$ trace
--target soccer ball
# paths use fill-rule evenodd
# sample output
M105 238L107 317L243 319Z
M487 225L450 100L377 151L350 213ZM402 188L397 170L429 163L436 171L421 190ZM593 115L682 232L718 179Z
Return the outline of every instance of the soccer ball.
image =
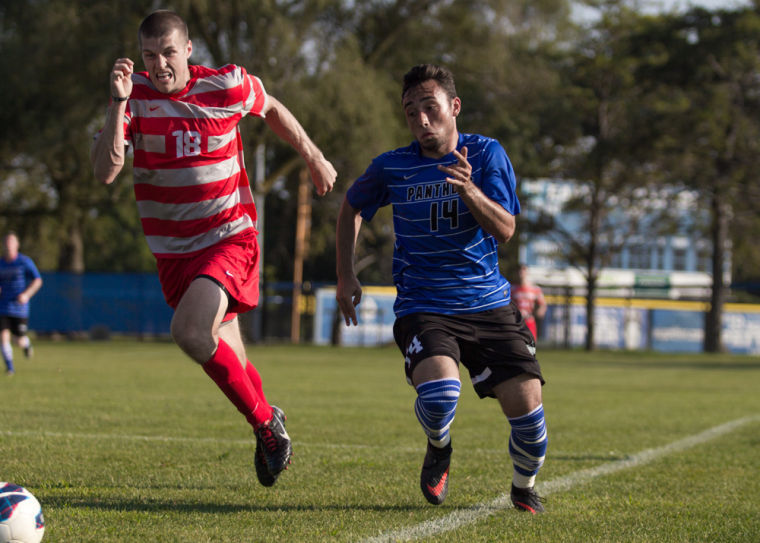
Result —
M31 492L20 486L5 482L0 482L0 543L40 543L44 533L44 519L40 504Z

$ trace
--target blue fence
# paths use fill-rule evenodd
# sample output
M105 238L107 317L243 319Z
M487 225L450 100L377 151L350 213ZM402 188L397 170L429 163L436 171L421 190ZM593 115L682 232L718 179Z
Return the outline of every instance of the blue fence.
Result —
M93 337L104 337L111 333L141 336L169 336L173 311L165 302L157 275L153 273L91 273L79 274L59 272L42 272L43 288L31 299L30 329L39 334L59 334L67 336L87 334ZM292 301L292 283L274 282L266 285L260 295L260 307L240 317L241 332L248 341L290 338L290 316ZM302 327L306 338L309 334L313 315L306 312L302 315Z
M30 329L41 334L125 334L141 336L168 336L173 311L165 303L156 273L79 273L42 273L44 286L31 301ZM697 352L701 350L704 324L704 303L661 300L600 300L595 312L597 347L617 349L650 349L675 352ZM347 345L370 345L392 343L393 303L395 292L393 288L367 286L359 310L360 326L346 328L336 314L334 289L314 284L315 292L304 292L309 299L315 293L315 308L302 308L302 339L310 339L318 344L337 342ZM247 340L258 341L265 338L289 338L292 283L272 283L265 286L261 299L261 307L241 317L241 329ZM585 307L580 297L572 300L549 296L550 307L540 331L540 340L546 344L570 347L582 346L586 331ZM751 304L726 304L723 320L723 341L728 351L736 353L760 354L760 306Z
M611 298L599 298L594 311L595 325L595 346L600 348L638 350L648 349L664 352L701 352L703 348L705 302ZM313 342L318 344L339 343L343 345L376 345L393 343L393 323L395 319L392 308L395 292L394 288L365 286L358 312L359 325L347 327L337 318L340 336L335 334L336 306L334 288L317 289ZM580 297L569 299L557 296L548 296L549 309L539 328L539 345L549 347L577 348L584 345L587 329L585 299ZM727 351L739 354L760 354L760 304L727 304L724 308L722 341Z
M78 274L57 272L53 273L42 273L43 287L31 301L30 328L38 333L61 333L92 332L96 330L137 335L167 335L172 314L164 299L156 273L141 274L95 273Z

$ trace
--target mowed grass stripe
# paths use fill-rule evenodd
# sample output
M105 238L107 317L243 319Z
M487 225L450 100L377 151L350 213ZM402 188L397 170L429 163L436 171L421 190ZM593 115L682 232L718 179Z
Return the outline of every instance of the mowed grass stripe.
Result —
M496 402L479 398L465 386L453 430L455 449L449 498L440 508L430 506L419 492L419 470L424 454L424 436L413 413L414 390L404 382L403 359L396 349L272 345L252 346L250 353L264 380L268 399L286 410L296 453L292 467L272 489L259 486L252 465L254 438L246 423L204 374L171 343L114 340L109 342L36 342L33 360L20 359L14 379L0 379L0 392L7 399L0 413L0 478L26 485L42 502L47 522L46 543L112 543L149 540L171 543L309 542L354 543L491 504L508 489L512 466L506 451L509 428ZM760 501L759 421L738 427L734 433L626 470L636 451L654 450L760 412L760 357L683 354L541 351L550 446L538 487L552 495L546 516L522 515L502 503L499 511L454 529L424 537L425 542L476 543L511 540L535 543L550 541L613 541L631 543L702 541L756 543L760 527L757 506ZM574 477L610 463L618 471L579 483Z
M734 431L744 425L760 421L760 414L731 421L676 441L661 447L644 450L625 459L606 463L595 467L577 471L543 483L537 483L537 491L544 497L555 493L564 491L589 482L597 478L628 469L633 469L648 464L668 455L683 451ZM377 536L365 539L361 543L382 543L414 540L437 535L471 524L503 510L513 507L509 493L505 493L491 501L453 512L443 517L423 522L416 525L387 532Z
M106 433L89 433L38 431L18 431L0 430L0 436L13 437L46 438L106 440L117 440L174 443L213 443L225 445L255 446L255 439L232 439L213 437L204 438L200 437L167 436L151 435L110 434ZM388 447L383 445L350 444L346 443L324 443L304 442L295 440L293 443L294 447L325 449L366 450L389 451ZM469 451L474 454L488 454L501 455L505 454L505 449L482 449L474 448ZM406 453L418 455L421 447L394 447L393 452Z

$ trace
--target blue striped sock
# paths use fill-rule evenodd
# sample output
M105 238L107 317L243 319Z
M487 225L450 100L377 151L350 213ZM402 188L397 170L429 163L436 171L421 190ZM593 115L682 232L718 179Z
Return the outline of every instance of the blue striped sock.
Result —
M2 344L1 351L2 349L2 355L5 362L6 366L8 372L14 372L13 357L12 348L11 344Z
M526 487L532 486L536 475L544 462L548 441L547 433L544 416L543 406L539 405L535 410L523 416L508 419L511 426L511 433L509 443L509 452L514 464L516 486Z
M441 448L446 446L450 441L449 428L454 419L457 404L460 393L461 385L460 381L456 379L442 379L423 383L416 387L418 395L415 402L415 413L431 443L435 446Z

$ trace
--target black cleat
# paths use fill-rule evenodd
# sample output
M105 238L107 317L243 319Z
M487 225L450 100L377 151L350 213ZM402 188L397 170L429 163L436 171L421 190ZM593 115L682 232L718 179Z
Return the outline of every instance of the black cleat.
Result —
M537 494L534 487L526 488L518 488L513 484L511 488L511 499L515 508L522 511L526 511L532 514L539 514L545 511L543 504L544 499Z
M272 487L276 481L277 476L273 476L269 471L264 453L262 441L257 438L257 442L254 461L256 474L260 484L266 487Z
M257 445L255 459L255 464L257 475L261 484L265 486L272 486L280 473L289 465L292 454L292 445L284 425L286 418L283 411L276 406L272 406L272 419L255 430Z
M438 448L434 446L428 440L427 449L422 468L420 483L422 493L430 504L438 505L442 504L447 495L448 489L448 482L449 468L452 451L451 442L445 448Z

